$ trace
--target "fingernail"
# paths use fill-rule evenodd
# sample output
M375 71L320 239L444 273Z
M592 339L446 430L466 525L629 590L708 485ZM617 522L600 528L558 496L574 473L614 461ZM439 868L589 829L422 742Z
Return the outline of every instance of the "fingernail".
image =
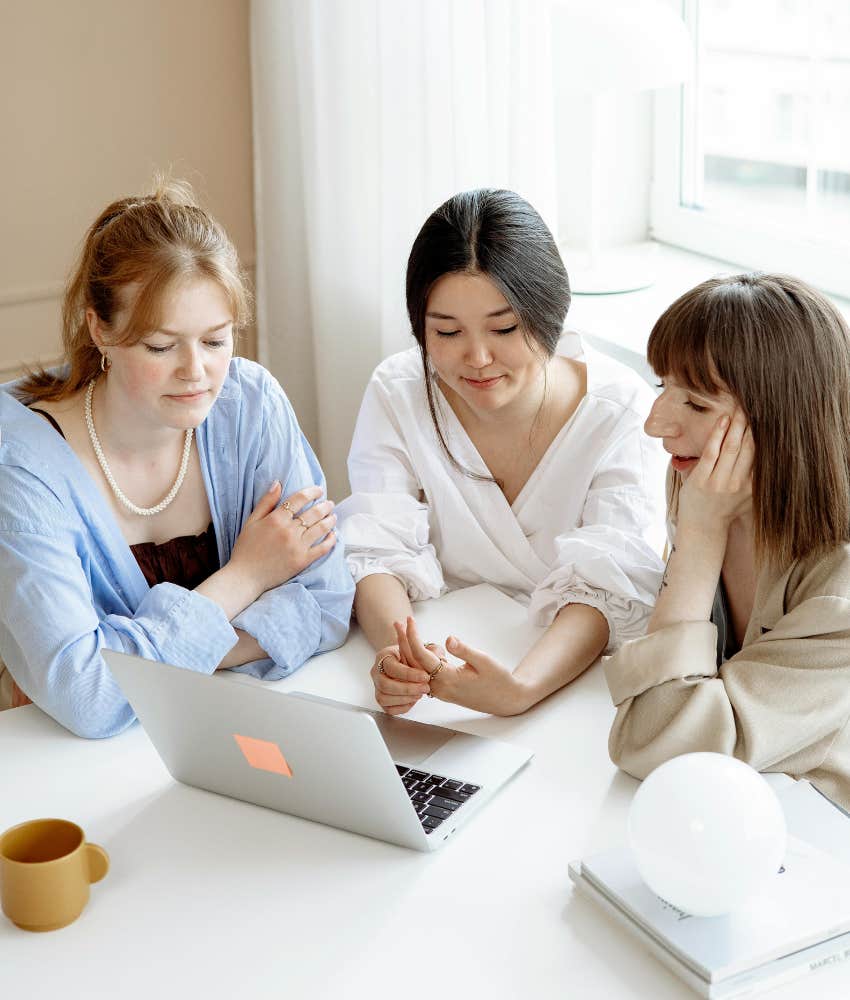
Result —
M275 491L275 490L281 486L280 481L276 479L270 487L268 492L271 493Z

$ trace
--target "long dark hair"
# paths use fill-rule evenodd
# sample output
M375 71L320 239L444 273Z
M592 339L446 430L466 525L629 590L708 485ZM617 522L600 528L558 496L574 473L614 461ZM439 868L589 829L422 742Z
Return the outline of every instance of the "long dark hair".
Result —
M489 278L499 289L518 317L524 332L542 351L547 361L553 355L562 332L571 297L568 276L551 233L537 211L515 192L497 189L478 189L455 194L432 213L419 231L409 255L406 278L406 301L412 332L421 350L429 409L441 448L455 467L468 474L450 452L440 425L432 380L428 373L425 325L428 298L435 283L447 273L481 274Z
M750 273L708 280L681 296L657 321L649 338L647 355L658 376L672 375L687 387L710 395L726 387L746 413L754 440L753 499L756 552L759 559L782 568L807 555L823 554L850 539L850 329L837 308L824 296L797 278L779 274ZM676 472L670 508L675 516L681 479Z

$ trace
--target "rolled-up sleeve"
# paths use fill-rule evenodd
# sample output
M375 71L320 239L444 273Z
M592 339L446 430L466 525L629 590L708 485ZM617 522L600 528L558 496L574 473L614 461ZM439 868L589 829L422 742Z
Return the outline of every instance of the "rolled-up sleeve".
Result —
M805 750L810 766L817 766L850 716L850 598L824 595L810 597L788 611L776 624L718 667L716 660L716 626L706 621L679 622L627 643L605 663L605 673L617 712L608 741L611 759L624 770L641 779L666 760L685 752L712 751L733 755L760 770L783 770L782 764Z
M100 616L92 603L92 586L85 569L87 553L76 545L74 528L65 521L64 513L57 501L44 521L52 526L35 531L30 523L0 522L0 605L4 634L3 657L18 686L38 706L75 734L96 739L119 733L134 721L135 715L100 654L103 649L116 650L210 674L235 643L237 636L220 607L201 595L169 583L159 584L147 592L132 614L108 613ZM39 485L33 480L31 484L34 504Z
M442 571L433 546L429 544L428 507L407 494L361 493L354 494L341 505L343 518L342 533L345 542L347 564L356 583L374 573L385 573L395 576L404 584L410 599L414 601L438 597L445 589Z
M579 526L556 537L556 552L551 571L532 593L529 612L531 618L537 625L548 626L563 606L573 603L590 605L604 615L609 627L608 653L613 652L620 644L643 634L659 588L663 566L655 548L663 521L663 458L645 439L635 421L633 426L615 439L601 459L588 491Z
M429 507L420 498L421 485L414 471L409 452L385 386L373 377L366 391L355 429L348 465L352 494L337 509L349 569L356 583L372 574L383 573L398 577L412 601L439 597L446 590L442 569L434 548L429 541Z

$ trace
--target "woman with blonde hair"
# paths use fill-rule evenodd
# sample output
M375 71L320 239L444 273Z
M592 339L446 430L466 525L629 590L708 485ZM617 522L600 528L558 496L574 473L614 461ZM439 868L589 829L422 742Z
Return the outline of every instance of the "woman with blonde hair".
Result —
M841 314L826 298L797 279L782 275L747 274L707 281L679 298L658 320L649 339L648 356L663 389L646 422L646 433L661 440L671 457L668 484L671 553L646 636L629 641L605 664L608 682L617 711L608 746L615 764L641 778L663 761L688 751L716 751L733 755L760 769L807 777L829 796L850 807L850 352L850 332Z
M86 737L107 737L128 727L135 716L100 655L108 647L207 673L229 666L273 680L292 672L314 653L340 645L347 634L353 589L334 530L335 519L320 467L280 386L260 365L232 356L236 334L249 318L249 297L233 247L223 229L196 204L188 186L170 183L149 196L115 201L91 225L65 298L63 318L64 368L30 374L0 391L0 653L14 682L13 701L31 700L72 731Z

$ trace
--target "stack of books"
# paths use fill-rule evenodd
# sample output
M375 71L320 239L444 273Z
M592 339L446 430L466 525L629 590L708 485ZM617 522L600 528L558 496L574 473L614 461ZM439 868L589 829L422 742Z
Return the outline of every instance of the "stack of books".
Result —
M603 853L570 865L570 876L578 890L601 906L686 983L706 998L729 998L750 995L845 961L848 965L848 996L850 992L850 818L803 780L778 793L786 816L789 838L784 865L757 897L729 915L718 917L693 917L656 896L641 879L628 846Z

